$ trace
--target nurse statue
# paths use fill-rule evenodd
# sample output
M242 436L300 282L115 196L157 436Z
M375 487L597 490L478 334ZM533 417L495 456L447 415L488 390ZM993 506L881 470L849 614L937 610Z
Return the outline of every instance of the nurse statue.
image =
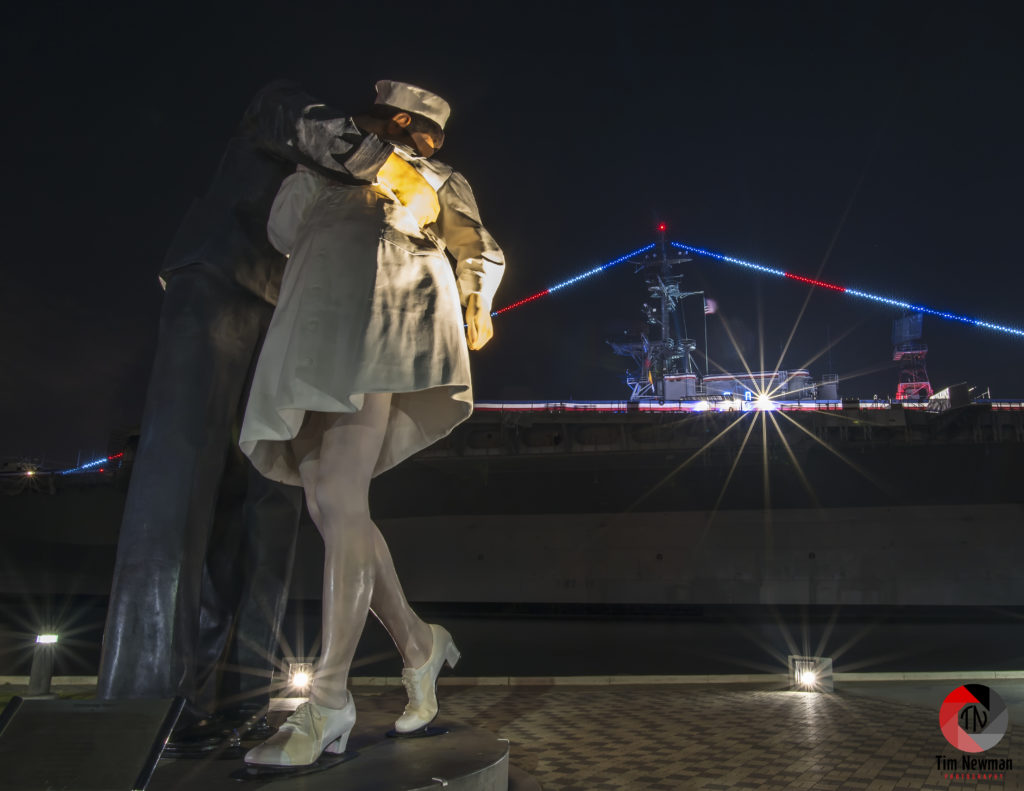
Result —
M436 680L444 662L453 667L460 655L447 630L419 619L406 600L386 542L368 513L370 479L444 436L472 413L472 395L468 349L481 349L493 335L489 308L504 267L503 253L482 224L469 182L452 168L430 157L442 146L450 106L437 95L407 83L380 80L372 110L353 119L363 133L373 133L394 147L373 183L339 183L302 167L282 183L271 212L267 233L275 247L289 256L278 301L258 363L240 436L240 446L264 477L303 488L308 509L326 545L323 590L323 648L309 697L270 739L247 753L247 764L298 767L315 763L322 752L343 753L357 714L346 685L355 649L369 611L384 624L404 660L403 680L410 701L394 726L399 735L421 731L437 715Z

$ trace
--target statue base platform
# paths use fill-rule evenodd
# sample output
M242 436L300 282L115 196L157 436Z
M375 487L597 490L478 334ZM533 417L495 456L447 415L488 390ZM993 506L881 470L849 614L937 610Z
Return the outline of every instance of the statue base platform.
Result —
M279 791L314 791L342 789L346 791L415 791L445 787L451 791L535 791L541 787L528 775L509 767L509 743L491 733L442 717L434 723L449 730L445 734L421 738L390 738L386 735L393 725L393 717L372 712L361 714L349 739L347 754L350 758L310 773L263 775L240 781L239 772L245 768L239 748L221 748L197 758L162 758L146 791L168 791L185 788L196 791L224 789ZM248 749L259 742L242 742L241 748Z

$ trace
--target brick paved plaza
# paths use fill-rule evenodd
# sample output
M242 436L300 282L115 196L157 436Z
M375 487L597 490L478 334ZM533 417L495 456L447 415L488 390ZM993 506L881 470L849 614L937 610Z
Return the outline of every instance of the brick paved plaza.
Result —
M887 789L1024 789L1024 728L1012 726L1024 716L1024 684L1018 680L988 682L1009 704L1011 726L1001 743L981 756L987 759L1012 758L1014 770L969 777L937 768L937 755L960 762L961 753L945 742L938 725L938 702L957 682L868 684L840 683L835 693L800 693L754 685L580 685L545 684L458 686L453 678L439 689L442 724L445 719L459 720L510 739L512 764L533 776L548 791L597 791L610 788L661 791L749 789L839 791L883 791ZM405 699L401 687L355 687L357 709L364 713L400 713ZM95 690L87 687L56 687L55 691L78 698L91 697ZM25 690L0 685L0 702Z
M659 685L655 686L599 686L444 687L439 691L443 716L462 720L510 739L512 764L532 774L547 791L590 791L598 789L649 789L656 791L687 789L794 789L880 791L887 789L1024 789L1024 751L1012 728L999 745L983 755L987 758L1013 758L1020 767L998 779L951 780L935 767L937 754L960 761L960 753L945 742L938 725L938 708L838 691L831 694L803 693L752 687ZM362 708L402 710L403 690L392 689L359 697Z

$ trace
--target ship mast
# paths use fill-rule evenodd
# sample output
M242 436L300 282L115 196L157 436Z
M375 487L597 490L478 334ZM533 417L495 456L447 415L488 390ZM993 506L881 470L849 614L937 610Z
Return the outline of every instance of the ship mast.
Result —
M634 265L634 274L642 273L652 299L643 305L646 322L651 329L641 334L640 340L620 341L608 341L615 353L633 358L639 369L628 373L626 383L631 389L631 401L646 398L686 397L696 395L696 383L699 372L692 355L697 343L686 336L682 305L684 298L703 295L704 291L683 291L680 287L683 275L676 272L676 267L693 259L672 253L666 241L666 225L662 223L658 225L660 240L655 249L627 260ZM666 377L685 376L689 384L683 386L675 393L666 394ZM682 321L676 322L677 314Z

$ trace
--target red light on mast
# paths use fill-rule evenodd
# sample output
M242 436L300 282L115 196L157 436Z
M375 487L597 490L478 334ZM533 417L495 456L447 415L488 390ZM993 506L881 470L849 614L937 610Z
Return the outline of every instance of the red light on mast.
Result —
M667 227L665 223L659 223L657 227L658 232L662 232L666 231Z

